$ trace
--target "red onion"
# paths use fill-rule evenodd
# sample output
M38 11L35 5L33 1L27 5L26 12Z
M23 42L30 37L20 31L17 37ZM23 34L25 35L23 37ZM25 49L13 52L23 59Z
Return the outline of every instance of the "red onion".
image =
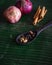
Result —
M22 14L27 14L31 12L32 10L32 2L29 0L20 0L16 3L16 7L17 7L21 10Z
M21 13L20 9L14 6L11 6L4 11L4 16L8 19L10 23L15 23L19 21L21 17Z

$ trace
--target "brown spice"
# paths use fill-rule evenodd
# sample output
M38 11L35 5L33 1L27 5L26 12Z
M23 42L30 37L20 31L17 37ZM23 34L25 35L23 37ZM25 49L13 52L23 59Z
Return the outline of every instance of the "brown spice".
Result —
M36 18L38 13L40 9L40 6L39 6L33 18L35 19Z
M42 9L41 10L40 6L39 6L33 18L34 18L33 25L35 25L42 20L47 12L47 10L44 5Z

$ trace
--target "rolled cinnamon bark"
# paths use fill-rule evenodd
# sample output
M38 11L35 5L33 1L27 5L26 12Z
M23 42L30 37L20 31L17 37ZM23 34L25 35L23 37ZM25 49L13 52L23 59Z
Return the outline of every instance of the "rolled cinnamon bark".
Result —
M36 18L38 13L40 9L40 6L39 6L33 18L35 19Z

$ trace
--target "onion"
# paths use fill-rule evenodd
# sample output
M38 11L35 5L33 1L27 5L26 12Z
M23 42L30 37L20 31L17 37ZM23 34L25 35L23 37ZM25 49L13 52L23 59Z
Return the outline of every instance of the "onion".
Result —
M17 7L21 10L22 14L27 14L31 12L32 10L32 2L29 0L20 0L16 3L16 7Z
M4 16L8 19L10 23L15 23L19 21L22 15L20 9L14 6L11 6L4 11Z

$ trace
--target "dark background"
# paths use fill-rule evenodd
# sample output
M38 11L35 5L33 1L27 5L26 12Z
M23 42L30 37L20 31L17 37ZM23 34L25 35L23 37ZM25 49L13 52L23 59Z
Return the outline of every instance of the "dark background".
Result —
M33 40L31 43L31 44L23 46L17 45L15 41L15 37L19 34L23 32L24 32L28 31L32 29L36 29L42 26L47 22L50 22L52 19L52 0L31 0L33 4L33 9L31 13L27 15L25 15L21 18L19 22L15 24L12 24L8 23L8 21L3 17L3 13L5 9L12 5L15 5L16 1L17 0L0 0L0 65L52 65L52 27L50 27L43 31L36 39L37 40ZM39 5L42 7L42 6L46 6L47 10L48 10L47 14L43 20L35 26L32 25L33 20L33 16L35 12Z

